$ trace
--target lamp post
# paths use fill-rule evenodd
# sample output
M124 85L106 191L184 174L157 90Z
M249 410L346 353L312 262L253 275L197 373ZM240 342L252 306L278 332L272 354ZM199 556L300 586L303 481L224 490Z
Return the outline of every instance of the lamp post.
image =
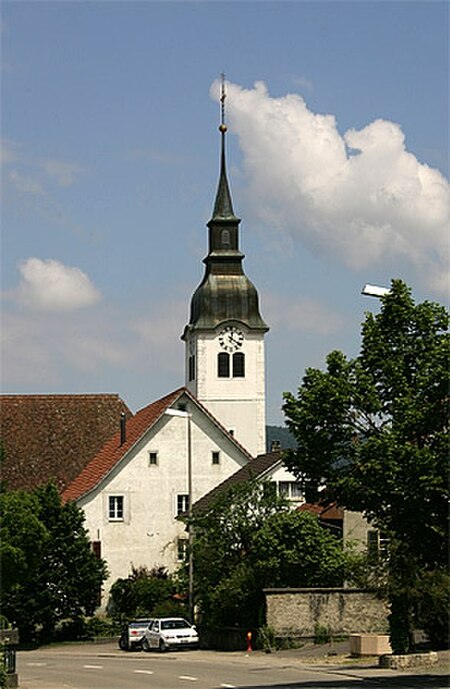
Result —
M389 293L390 289L385 287L368 284L365 284L360 294L367 296L371 296L379 298Z
M187 529L188 533L188 605L190 621L194 624L194 599L193 562L193 530L191 522L192 514L193 495L192 484L192 443L191 424L192 414L184 410L178 409L168 408L164 413L169 416L180 417L187 419L187 468L188 490L188 525Z

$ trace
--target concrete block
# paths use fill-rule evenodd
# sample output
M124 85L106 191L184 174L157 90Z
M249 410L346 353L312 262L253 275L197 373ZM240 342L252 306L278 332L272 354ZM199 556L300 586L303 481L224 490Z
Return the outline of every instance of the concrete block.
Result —
M364 634L354 634L349 636L351 654L355 656L381 656L392 653L392 651L388 635Z

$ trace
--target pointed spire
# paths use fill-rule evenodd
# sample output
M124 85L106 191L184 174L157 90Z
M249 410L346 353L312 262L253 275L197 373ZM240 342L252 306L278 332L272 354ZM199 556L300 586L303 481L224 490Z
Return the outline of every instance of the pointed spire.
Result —
M221 134L221 156L220 173L219 182L214 207L212 220L221 219L233 220L237 218L234 214L229 186L226 173L225 138L227 127L225 123L225 100L226 96L225 87L225 76L222 72L221 99L221 123L219 127Z

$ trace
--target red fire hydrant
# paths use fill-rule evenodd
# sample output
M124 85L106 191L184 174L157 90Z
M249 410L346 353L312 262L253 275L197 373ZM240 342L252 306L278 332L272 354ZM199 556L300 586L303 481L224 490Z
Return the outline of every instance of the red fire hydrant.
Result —
M247 645L247 652L251 652L252 650L251 639L252 641L252 632L250 631L246 633Z

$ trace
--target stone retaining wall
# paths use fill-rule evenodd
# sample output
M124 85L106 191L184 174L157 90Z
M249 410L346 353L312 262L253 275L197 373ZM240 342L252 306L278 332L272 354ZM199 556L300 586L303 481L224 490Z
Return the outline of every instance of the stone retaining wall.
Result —
M273 629L277 637L314 638L319 626L335 636L345 636L357 633L366 633L385 634L388 629L388 619L389 610L386 602L380 599L372 592L362 589L322 588L318 589L265 589L267 612L267 625Z

